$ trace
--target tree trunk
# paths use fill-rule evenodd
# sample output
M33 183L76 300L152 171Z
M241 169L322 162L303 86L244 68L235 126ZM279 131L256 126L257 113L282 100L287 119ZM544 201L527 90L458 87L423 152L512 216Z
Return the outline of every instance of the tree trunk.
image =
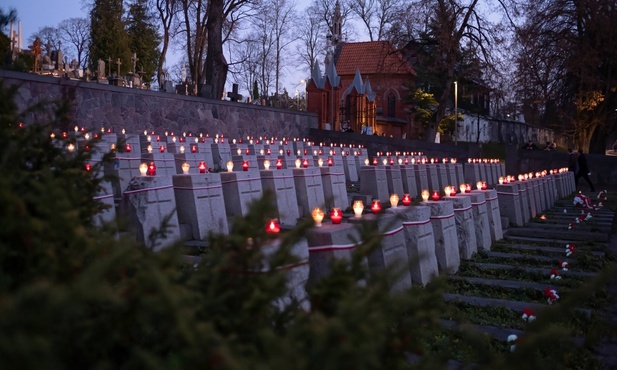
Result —
M206 60L206 83L211 85L212 97L219 100L223 96L228 69L228 64L223 54L222 39L222 27L224 18L223 11L223 0L211 0L209 6L207 24L208 38Z

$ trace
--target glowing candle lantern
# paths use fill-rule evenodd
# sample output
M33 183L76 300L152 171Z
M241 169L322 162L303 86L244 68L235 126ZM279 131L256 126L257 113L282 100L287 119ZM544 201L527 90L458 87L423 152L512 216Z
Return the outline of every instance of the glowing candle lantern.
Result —
M364 205L362 201L360 200L355 200L353 203L353 209L355 217L358 218L362 217L362 216L364 209Z
M395 164L394 158L390 157L390 159L389 163L391 166Z
M197 147L196 145L192 145L191 147L191 151L192 153L196 153L197 151Z
M299 157L301 155L301 151L299 148L296 153Z
M500 177L499 176L498 181L500 185L503 184L504 184L504 177Z
M156 166L154 162L150 162L147 169L147 175L150 176L155 176L156 174Z
M277 159L276 162L276 166L277 170L278 170L282 169L283 163L281 159Z
M465 184L465 193L471 193L471 185L469 184Z
M206 139L207 138L203 137L201 139L201 143L205 143Z
M317 228L322 226L322 222L324 218L324 213L322 209L318 207L314 207L311 213L311 214Z
M364 163L365 166L368 166L370 163L369 159L367 158L365 158Z
M447 186L444 188L444 192L445 196L450 196L451 192L451 190L452 186Z
M226 164L227 171L229 172L233 172L234 164L232 161L228 161Z
M73 143L69 143L67 147L67 149L69 152L73 152L75 149L75 145Z
M321 167L323 166L323 160L322 158L318 158L318 166Z
M139 165L139 169L141 176L146 176L148 171L148 164L146 163L142 163Z
M485 181L482 182L481 190L487 190L488 188L487 182Z
M148 153L152 153L153 148L152 147L151 145L148 145L147 148L146 147Z
M330 213L330 218L333 224L340 224L343 218L341 209L339 208L333 208Z
M183 174L189 174L190 166L190 164L186 162L184 162L181 167Z
M376 166L378 165L378 160L376 156L373 160L373 165Z
M127 152L128 153L132 151L132 148L130 144L126 144L125 147L125 152Z
M472 159L470 158L468 158L468 163L472 163Z
M243 171L248 171L249 167L249 162L247 161L243 161L242 163L242 167Z
M428 199L430 194L428 190L427 191L426 189L421 192L421 196L424 202L426 202Z
M165 152L165 146L161 145L159 148L160 152L163 153Z
M290 156L291 152L289 149L286 151L287 156Z
M449 195L451 196L455 196L456 194L456 188L455 186L451 186L450 192Z
M296 168L301 168L301 166L302 164L300 159L298 157L295 161L295 164Z
M374 214L378 214L382 209L381 203L380 203L379 199L373 199L372 201L371 208L371 212Z
M407 157L405 157L404 162L405 165L408 165L409 163L409 158Z
M410 206L412 201L410 194L404 194L402 199L401 201L404 206Z
M466 189L466 184L461 184L459 187L460 192L461 194L465 193Z
M266 232L270 234L276 234L280 233L280 229L281 230L279 221L276 219L271 219L270 221L269 219L266 225Z
M431 164L434 164L435 161L434 158L431 158L430 161Z
M204 174L202 173L206 173L207 167L206 168L206 163L204 161L200 161L198 164L199 173Z
M156 142L160 142L160 136L157 136L156 138Z
M328 166L331 167L333 166L333 160L332 158L328 158L327 163Z
M431 199L434 201L436 201L440 200L440 195L439 191L435 190L434 190L431 195Z
M451 163L456 164L457 162L457 158L451 158Z
M88 140L90 139L90 134L88 133L87 132L84 136L85 139ZM54 136L56 135L52 134L53 135L52 138L56 137Z
M181 142L185 142L185 137L180 137L179 140Z
M239 147L237 150L238 151L236 151L238 156L242 155L242 151Z
M302 162L303 169L304 168L308 168L309 164L308 159L305 158Z
M391 207L394 208L395 208L398 206L399 200L399 196L395 193L393 194L391 194L390 199L389 197Z
M477 190L481 190L482 188L482 181L478 181L476 184L476 186Z
M284 153L284 152L281 148L279 151L279 155L283 155Z
M402 158L398 158L398 165L402 165L403 163L403 159Z
M92 170L92 165L89 163L85 163L84 167L85 171L89 172L90 171Z
M388 162L387 158L383 158L382 162L385 167L388 163Z
M114 143L113 142L110 146L110 151L112 151L112 152L116 150L116 144Z
M185 150L184 146L182 146L184 145L180 146L179 150L181 154L184 154Z
M416 159L414 158L411 159L411 163L413 166L416 162Z
M264 162L264 168L265 170L269 170L270 166L270 161L267 159L265 159Z

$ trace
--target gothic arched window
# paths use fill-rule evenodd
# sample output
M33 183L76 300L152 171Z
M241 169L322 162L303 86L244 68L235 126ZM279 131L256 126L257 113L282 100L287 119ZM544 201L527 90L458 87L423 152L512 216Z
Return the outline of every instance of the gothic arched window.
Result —
M396 99L395 95L392 93L388 95L387 104L387 117L395 117L396 113Z

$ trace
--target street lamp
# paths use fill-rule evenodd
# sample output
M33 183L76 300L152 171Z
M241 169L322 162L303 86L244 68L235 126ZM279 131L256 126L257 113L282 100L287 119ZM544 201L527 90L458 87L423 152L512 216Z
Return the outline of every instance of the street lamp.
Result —
M454 131L455 141L455 145L457 145L457 141L458 121L458 104L457 106L458 100L458 88L457 81L454 81L454 87L455 111L454 109L455 115L455 120L454 125L455 123Z

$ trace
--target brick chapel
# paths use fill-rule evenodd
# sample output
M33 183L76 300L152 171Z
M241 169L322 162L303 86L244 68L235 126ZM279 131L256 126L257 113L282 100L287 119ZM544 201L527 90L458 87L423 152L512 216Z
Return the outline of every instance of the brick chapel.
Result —
M338 0L334 10L331 34L328 38L328 52L325 62L325 74L320 73L319 62L315 64L306 88L307 94L307 110L318 114L319 128L402 138L410 135L413 121L412 106L406 103L407 96L414 85L416 74L407 59L387 41L359 42L345 42L342 38L342 19Z

